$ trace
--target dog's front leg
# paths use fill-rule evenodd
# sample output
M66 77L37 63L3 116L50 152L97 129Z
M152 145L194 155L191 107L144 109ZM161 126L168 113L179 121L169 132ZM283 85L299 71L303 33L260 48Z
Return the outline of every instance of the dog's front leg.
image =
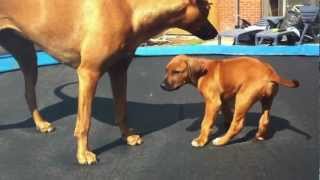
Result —
M77 139L77 159L80 164L92 164L96 162L96 155L89 150L88 136L89 128L90 130L92 101L95 94L97 83L101 75L99 71L94 71L88 68L83 68L81 67L77 69L77 71L79 82L78 108L78 112L76 126L74 134Z
M215 99L209 98L205 100L205 113L204 118L201 124L201 128L200 135L195 139L191 143L193 147L202 147L207 143L209 135L211 131L211 128L215 121L219 110L221 105L221 100L218 98L213 98Z
M126 61L120 61L116 64L111 67L109 71L110 78L111 82L113 95L114 97L115 111L115 115L116 121L119 126L123 138L127 143L129 145L137 145L142 144L143 140L140 136L131 132L127 125L127 69L129 65L130 61L130 60Z

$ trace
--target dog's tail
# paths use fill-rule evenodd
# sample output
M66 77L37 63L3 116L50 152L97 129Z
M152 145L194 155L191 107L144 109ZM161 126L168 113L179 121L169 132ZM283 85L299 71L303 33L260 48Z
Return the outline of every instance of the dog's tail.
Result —
M300 84L299 81L295 80L288 80L283 78L277 74L274 74L272 77L271 81L272 81L278 84L291 88L295 88L299 87Z

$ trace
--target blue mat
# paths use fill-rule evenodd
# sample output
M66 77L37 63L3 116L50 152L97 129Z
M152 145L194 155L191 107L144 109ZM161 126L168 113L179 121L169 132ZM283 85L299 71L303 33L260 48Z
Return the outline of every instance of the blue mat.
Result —
M235 55L291 55L296 56L300 55L307 56L319 56L319 50L320 46L317 44L302 44L304 45L290 46L268 46L262 45L256 46L234 45L220 45L222 46L216 45L196 45L174 46L159 46L141 47L136 50L136 55L141 56L161 56L166 55L189 54L197 54L204 55L208 54Z
M1 55L0 58L0 72L10 71L15 70L20 68L12 56L8 55ZM44 52L37 52L38 60L38 64L39 66L48 65L58 64L60 62L58 62L51 56Z
M199 55L210 55L214 54L229 55L274 55L299 56L320 56L320 48L319 44L302 44L304 45L290 46L267 46L263 45L259 46L253 46L235 45L231 46L223 45L194 45L172 46L152 46L140 47L135 51L136 56L168 56L180 54ZM19 69L18 65L11 55L0 55L0 72L10 71L14 70ZM38 66L57 64L59 63L51 56L44 52L38 52Z

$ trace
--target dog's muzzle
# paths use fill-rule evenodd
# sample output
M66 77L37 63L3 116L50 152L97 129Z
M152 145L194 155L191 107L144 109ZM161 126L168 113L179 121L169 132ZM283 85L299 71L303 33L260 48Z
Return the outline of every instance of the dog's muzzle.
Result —
M204 40L214 39L217 35L218 33L214 26L208 21L207 21L201 25L199 29L200 30L198 30L193 34L200 38Z
M173 88L169 86L166 82L167 81L163 81L160 85L161 88L166 91L172 91L177 89L179 88Z

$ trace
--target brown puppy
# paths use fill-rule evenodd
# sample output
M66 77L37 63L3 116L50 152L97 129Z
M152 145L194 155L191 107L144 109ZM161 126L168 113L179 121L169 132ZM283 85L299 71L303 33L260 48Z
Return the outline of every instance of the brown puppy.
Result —
M115 116L123 137L129 145L141 144L142 140L140 136L132 133L127 126L126 119L127 100L126 96L127 76L127 70L137 46L142 42L170 27L180 27L203 39L211 39L215 37L217 32L207 19L209 11L209 3L204 0L77 0L23 0L0 0L0 44L12 54L18 62L24 75L26 92L25 93L27 102L37 128L42 132L50 132L54 129L53 125L44 119L38 111L35 92L35 86L37 79L36 53L33 44L36 44L60 61L75 68L78 76L79 82L78 115L74 134L77 140L77 159L80 164L91 164L96 162L96 155L89 149L88 136L90 125L92 100L96 90L98 80L105 72L109 73L112 85L112 89L115 101Z
M170 91L175 90L188 83L196 86L204 98L205 104L205 114L202 122L200 135L192 141L192 146L197 147L202 147L207 143L211 128L220 109L224 115L225 120L230 126L226 134L213 140L213 145L223 145L227 143L236 135L240 132L244 124L246 114L250 108L255 102L260 101L262 105L262 115L259 122L259 127L256 136L256 140L264 140L269 122L270 111L273 99L277 93L279 84L287 87L294 88L300 86L297 80L287 80L280 77L270 65L254 58L246 57L239 57L222 60L210 60L203 58L196 58L183 55L180 55L173 58L167 66L165 78L161 86L164 90Z

